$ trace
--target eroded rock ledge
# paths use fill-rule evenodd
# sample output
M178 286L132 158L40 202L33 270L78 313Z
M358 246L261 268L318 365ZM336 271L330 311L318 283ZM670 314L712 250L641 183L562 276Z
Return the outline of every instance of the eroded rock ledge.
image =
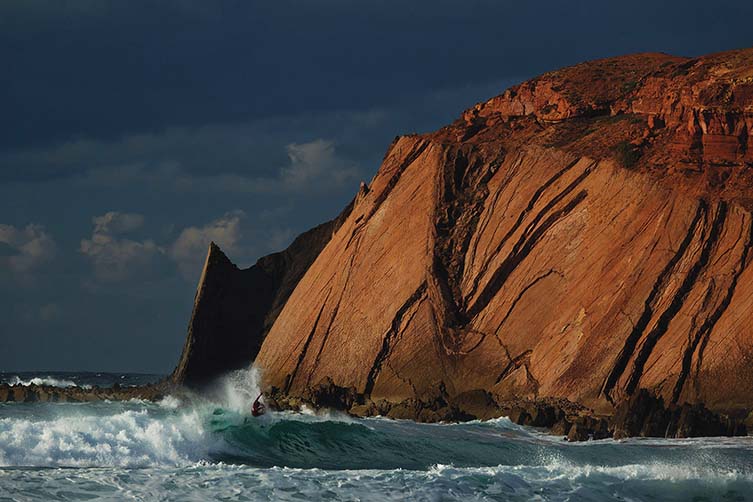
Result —
M125 401L135 399L153 401L159 401L176 389L167 382L163 381L156 384L130 387L122 387L117 384L111 387L57 387L46 385L10 385L4 383L0 384L0 402L28 403L33 402L86 402L107 400L116 401Z
M343 388L334 384L331 379L326 379L318 385L310 388L302 397L291 397L276 389L265 396L270 408L277 410L300 410L304 405L313 409L331 409L343 411L355 417L386 417L394 419L407 419L425 423L456 422L507 417L515 424L547 429L552 435L564 436L569 442L611 438L618 439L633 437L681 438L748 435L748 426L753 426L753 414L748 417L732 417L711 412L701 404L665 405L663 399L643 389L617 405L613 415L600 415L585 406L560 398L496 400L489 392L479 388L450 398L441 388L435 397L391 402L383 399L375 402L358 393L355 388Z

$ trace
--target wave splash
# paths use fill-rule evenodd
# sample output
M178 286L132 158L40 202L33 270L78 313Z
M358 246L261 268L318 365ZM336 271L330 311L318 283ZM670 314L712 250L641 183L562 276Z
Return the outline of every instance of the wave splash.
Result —
M168 466L189 466L201 461L213 461L215 451L222 452L224 442L222 436L211 431L209 420L213 410L222 409L243 421L242 411L248 409L258 394L258 373L252 369L232 373L220 381L212 401L197 399L187 405L172 395L156 404L142 401L83 403L0 404L0 466L69 467L94 467L107 466L130 467ZM78 385L74 381L39 377L23 380L16 376L9 383L25 385L52 385L60 387L72 387Z
M196 413L190 412L171 417L157 417L146 410L125 409L109 414L83 414L73 413L43 420L27 419L0 419L0 466L105 466L142 467L158 465L187 465L206 456L206 434Z
M28 387L32 385L43 386L48 386L64 388L77 386L77 384L70 380L62 379L58 379L51 376L43 377L35 377L25 380L18 376L14 376L6 381L10 385L19 385ZM90 388L91 386L87 385L83 385L82 388Z
M81 403L14 403L0 404L0 466L67 467L94 467L107 466L130 467L168 466L187 466L224 456L223 450L231 450L221 434L212 430L211 423L214 411L223 410L227 424L242 423L253 401L259 394L259 374L254 370L242 370L231 374L219 381L210 401L196 397L188 404L173 396L168 396L158 404L141 401ZM53 385L59 387L72 387L78 385L75 381L48 377L35 377L24 380L16 376L6 380L10 383L24 385Z
M263 497L264 490L288 489L291 475L296 477L294 493L301 495L327 489L338 493L351 486L359 498L369 500L368 493L393 494L397 501L407 488L417 496L427 492L494 496L538 496L555 500L562 496L605 497L621 496L639 498L658 489L666 500L702 492L712 499L753 489L753 438L682 440L653 440L603 441L573 444L513 424L505 419L449 425L426 424L382 419L355 419L339 413L269 413L256 419L249 415L250 405L259 393L258 374L251 370L233 373L219 382L211 399L180 400L171 396L160 402L0 404L0 466L13 466L11 470L0 469L0 484L12 478L19 483L34 483L40 467L74 467L85 476L102 476L102 466L113 472L136 467L162 473L174 489L175 477L186 477L181 486L188 487L226 472L234 479L228 489L236 490L238 482ZM136 479L144 472L128 470L116 477ZM150 475L137 486L162 482L163 477Z

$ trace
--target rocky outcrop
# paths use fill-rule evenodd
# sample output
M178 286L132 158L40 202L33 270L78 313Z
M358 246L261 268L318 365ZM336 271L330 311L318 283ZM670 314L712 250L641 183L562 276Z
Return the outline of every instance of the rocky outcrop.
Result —
M669 400L694 400L731 404L745 396L733 385L704 389L704 373L735 360L744 364L747 358L734 341L714 355L707 349L715 326L725 326L717 332L737 331L744 342L746 327L724 312L744 312L748 295L735 296L738 284L746 284L751 221L749 212L728 202L694 199L606 161L579 158L532 146L507 157L485 187L473 186L473 191L489 191L485 205L457 212L475 221L475 228L442 221L453 209L436 203L434 195L454 191L443 180L462 178L466 173L436 173L430 172L461 153L450 146L427 142L422 156L404 173L381 212L364 199L305 275L283 309L257 359L270 384L296 394L328 377L373 399L399 400L431 393L442 382L451 395L482 387L504 398L557 396L604 409L641 386L662 387ZM422 138L405 138L394 149L422 149ZM724 372L724 378L748 378L750 371ZM467 167L479 162L476 151L470 150ZM377 198L380 172L370 193Z
M275 320L280 310L304 273L349 213L351 206L347 206L339 217L316 227L301 235L284 251L263 257L251 267L242 271L232 263L214 242L210 244L205 263L198 285L187 337L181 357L171 377L173 383L196 388L231 370L247 366L255 359L268 330Z
M749 329L753 304L753 153L750 134L753 109L753 48L691 59L658 54L641 54L591 62L541 75L465 112L456 122L434 133L398 137L390 147L381 168L319 244L311 247L284 293L259 308L245 288L262 288L267 283L237 282L220 278L240 274L225 263L197 302L193 326L177 375L188 383L192 358L205 359L204 377L254 360L276 401L317 400L356 412L432 420L485 414L461 406L462 401L492 413L513 412L500 403L564 401L592 409L583 416L556 412L544 421L573 439L606 435L603 418L623 409L646 391L662 404L636 427L618 419L619 434L630 434L693 435L699 430L729 433L730 427L701 429L692 422L743 418L753 407L753 338ZM212 340L218 351L200 349L200 340ZM222 308L228 309L232 327L217 329L225 320Z
M702 402L716 410L739 413L752 407L753 373L749 355L753 349L746 321L750 306L750 252L753 236L748 200L747 130L727 120L727 129L699 125L702 134L724 134L740 139L740 150L718 167L719 153L696 155L696 143L684 143L691 117L712 116L746 117L753 104L747 85L753 69L753 51L747 50L690 61L663 55L639 55L587 63L541 76L470 110L456 123L430 135L400 137L391 147L381 168L340 228L299 283L271 329L256 361L271 385L297 396L327 378L374 401L434 400L441 385L450 397L474 389L485 389L500 399L558 397L580 402L605 413L641 388L653 389L669 403ZM733 169L722 186L711 169ZM647 104L661 87L662 106ZM728 90L725 96L709 91L720 86Z
M612 421L612 435L617 439L636 436L676 438L722 436L738 436L747 434L746 424L741 420L715 414L699 403L691 405L687 403L680 406L675 404L665 405L662 398L653 395L645 389L641 389L617 406Z
M546 429L552 434L571 442L611 438L620 439L630 437L680 438L719 436L745 436L749 430L745 420L715 413L700 404L665 405L662 399L643 389L618 404L613 415L598 415L591 409L564 399L549 398L533 399L517 399L497 402L489 392L479 389L451 397L440 391L436 397L430 400L410 398L397 402L382 399L375 402L367 399L353 387L345 388L337 386L330 378L307 390L302 397L293 397L276 389L266 396L266 402L275 410L299 410L306 406L313 409L337 409L358 417L372 417L381 416L396 419L407 419L431 423L489 419L504 416L515 424Z
M122 387L117 384L111 387L57 387L46 385L10 385L4 383L0 384L0 402L14 402L18 403L41 402L85 402L107 400L123 400L140 399L154 401L161 399L172 390L166 381L154 384L134 387Z

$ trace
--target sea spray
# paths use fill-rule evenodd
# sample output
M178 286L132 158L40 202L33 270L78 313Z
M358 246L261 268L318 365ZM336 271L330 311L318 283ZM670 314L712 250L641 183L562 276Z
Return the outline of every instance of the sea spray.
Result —
M192 464L208 457L212 444L216 442L207 432L200 411L195 409L171 410L149 403L135 401L122 403L96 403L28 405L4 405L29 409L29 416L0 417L0 457L5 466L115 466L144 467L158 465L184 466Z
M173 499L241 498L285 500L331 498L347 500L433 500L449 498L468 500L511 500L640 499L685 500L694 496L718 499L744 500L753 490L753 438L597 441L574 444L513 424L505 418L459 424L421 424L377 418L357 419L335 412L270 412L259 418L249 416L250 405L259 393L259 373L252 369L234 372L218 382L212 397L169 396L157 403L143 401L75 403L8 403L0 405L0 466L0 488L4 496L21 500L58 500L75 498L152 499L168 492Z
M56 371L34 372L0 372L0 383L15 385L29 386L34 385L67 388L74 386L89 389L94 386L103 387L111 387L116 383L121 387L133 387L155 383L164 378L164 375L154 374L139 374L96 372L66 372Z
M14 385L29 386L33 385L42 386L42 385L62 388L73 387L77 385L76 383L70 380L52 378L52 376L40 377L36 377L25 380L21 379L19 376L15 376L7 380L8 385ZM83 385L84 388L90 388L91 386L87 385Z
M239 370L230 373L221 379L219 385L221 390L220 397L220 403L229 409L238 412L244 413L249 413L253 402L261 393L260 383L261 381L261 375L259 369L252 367Z

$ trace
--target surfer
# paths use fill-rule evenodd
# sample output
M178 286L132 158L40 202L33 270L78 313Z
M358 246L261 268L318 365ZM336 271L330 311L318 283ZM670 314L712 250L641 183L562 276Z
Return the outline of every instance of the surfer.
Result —
M252 416L257 417L263 415L265 412L265 408L264 404L260 402L260 398L262 397L262 393L261 392L254 402L252 406L252 411L251 409Z

